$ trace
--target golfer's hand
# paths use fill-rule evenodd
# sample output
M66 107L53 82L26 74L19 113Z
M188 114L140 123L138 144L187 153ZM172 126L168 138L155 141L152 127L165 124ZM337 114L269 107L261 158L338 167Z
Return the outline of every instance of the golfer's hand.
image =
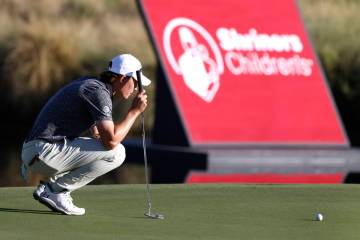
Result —
M147 105L147 95L145 94L145 90L142 90L141 92L137 94L133 101L132 108L138 111L141 113L146 109Z

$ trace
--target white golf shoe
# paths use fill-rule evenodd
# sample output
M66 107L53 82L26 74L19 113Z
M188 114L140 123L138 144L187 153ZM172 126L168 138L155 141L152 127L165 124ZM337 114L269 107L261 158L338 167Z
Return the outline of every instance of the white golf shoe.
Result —
M37 188L33 193L33 195L34 199L45 205L53 211L55 212L59 212L58 210L50 205L46 202L41 199L40 196L41 194L44 190L46 186L46 183L42 181L40 181L40 183L37 187ZM61 211L60 213L62 213Z
M40 184L36 187L38 188L33 192L33 197L37 200L39 200L40 194L44 191L45 187L45 184L47 183L45 183L41 181L40 180Z
M71 196L69 191L58 193L53 193L48 184L43 184L44 188L42 186L37 189L34 193L34 199L36 194L42 190L42 192L38 196L38 200L45 205L54 211L64 213L62 214L71 215L83 215L85 214L85 210L84 208L80 208L76 206L73 204L73 200Z

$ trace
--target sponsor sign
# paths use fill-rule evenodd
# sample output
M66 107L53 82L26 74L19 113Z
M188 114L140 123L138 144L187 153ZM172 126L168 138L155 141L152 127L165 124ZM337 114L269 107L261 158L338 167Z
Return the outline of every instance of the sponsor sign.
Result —
M266 0L227 0L219 1L199 0L195 1L141 0L142 8L163 68L166 74L190 141L193 145L218 143L227 144L247 143L274 144L347 144L347 140L324 78L308 38L295 2L291 0L270 1Z

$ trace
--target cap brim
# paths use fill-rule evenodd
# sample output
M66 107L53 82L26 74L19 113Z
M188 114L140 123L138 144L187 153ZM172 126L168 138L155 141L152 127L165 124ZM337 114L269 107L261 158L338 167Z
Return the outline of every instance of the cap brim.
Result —
M148 78L142 73L141 74L141 81L143 86L149 86L151 84L151 80ZM137 81L137 77L136 74L133 74L132 78L133 76Z

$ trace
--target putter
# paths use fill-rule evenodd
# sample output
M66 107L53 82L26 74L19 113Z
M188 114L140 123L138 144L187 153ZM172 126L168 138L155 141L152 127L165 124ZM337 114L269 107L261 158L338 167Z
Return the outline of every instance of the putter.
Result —
M141 115L142 135L142 140L143 150L145 169L146 191L147 191L147 202L148 208L144 215L149 218L154 219L164 219L164 215L156 213L151 212L151 206L152 208L151 201L151 196L149 180L148 176L148 172L147 155L146 150L145 131L144 118L144 114L142 111ZM143 88L141 78L141 69L137 71L136 72L138 83L138 91L141 92Z

